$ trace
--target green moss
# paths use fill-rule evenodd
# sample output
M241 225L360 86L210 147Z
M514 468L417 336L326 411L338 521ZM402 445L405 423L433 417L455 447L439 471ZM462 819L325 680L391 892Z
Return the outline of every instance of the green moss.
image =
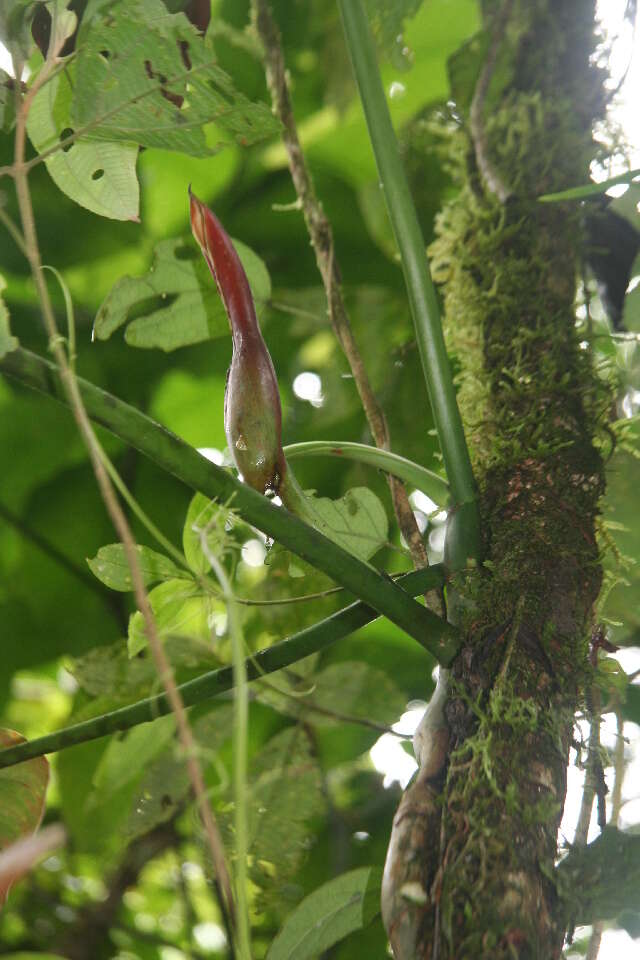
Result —
M492 108L486 112L485 133L491 163L513 194L505 205L488 192L476 167L473 146L460 126L452 133L454 155L463 159L457 173L461 193L437 218L436 239L430 248L434 277L443 288L448 346L459 360L458 395L480 493L486 565L458 576L454 587L469 602L462 620L467 643L453 670L452 698L446 711L454 740L445 790L445 865L440 902L447 957L546 958L562 943L562 930L555 926L553 868L573 716L593 675L588 659L588 636L602 572L594 528L605 480L601 451L605 446L611 397L576 329L574 301L580 254L578 209L538 204L535 197L586 180L592 151L591 123L602 107L601 74L588 59L593 47L593 6L576 1L516 3L507 34L512 75L491 90Z

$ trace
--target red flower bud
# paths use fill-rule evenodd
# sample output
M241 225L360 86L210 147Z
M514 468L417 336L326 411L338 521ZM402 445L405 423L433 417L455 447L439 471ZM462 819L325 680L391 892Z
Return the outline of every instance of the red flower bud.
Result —
M232 362L227 378L224 409L225 430L232 457L245 482L262 493L270 490L277 492L287 469L281 443L281 406L275 370L258 324L252 295L244 269L227 233L213 213L189 191L192 230L215 280L230 322L233 347Z

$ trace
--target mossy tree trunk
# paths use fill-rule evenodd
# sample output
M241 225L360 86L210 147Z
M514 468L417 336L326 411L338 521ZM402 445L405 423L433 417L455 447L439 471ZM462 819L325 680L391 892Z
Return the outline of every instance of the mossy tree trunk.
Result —
M449 342L462 366L459 397L480 489L486 566L457 583L458 595L469 600L464 646L452 669L445 712L448 730L441 731L429 761L403 799L395 821L388 873L393 874L392 908L385 911L388 928L397 958L551 960L561 955L566 923L554 878L557 836L566 789L566 772L573 720L590 681L589 639L601 575L594 527L603 486L603 462L598 442L610 402L575 328L575 306L580 238L579 212L574 204L539 204L537 196L587 181L593 152L592 125L603 112L603 73L593 65L595 10L594 0L509 0L503 4L484 3L486 42L465 132L453 134L465 157L460 196L441 214L432 253L435 277L443 284Z

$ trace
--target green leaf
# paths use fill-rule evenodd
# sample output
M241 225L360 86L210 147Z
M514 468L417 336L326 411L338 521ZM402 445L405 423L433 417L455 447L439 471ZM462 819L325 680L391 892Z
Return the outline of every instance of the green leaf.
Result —
M625 693L625 697L623 705L623 712L625 720L629 720L640 725L640 686L630 683L627 687Z
M83 841L93 850L104 850L120 846L125 839L123 829L128 820L134 801L149 765L173 744L175 733L175 718L171 715L156 720L151 724L143 724L131 730L124 737L112 738L101 758L93 777L93 783L76 829Z
M400 69L409 69L411 62L410 57L406 55L402 59L402 51L405 46L402 36L402 32L405 20L414 17L421 5L422 0L366 0L366 9L373 30L381 46L390 53L393 64Z
M215 54L182 14L169 15L160 0L109 4L103 19L93 21L83 36L77 55L77 82L72 112L76 127L90 126L90 136L95 139L132 141L144 146L167 149L202 157L216 152L218 146L209 146L204 127L213 121L230 138L245 146L278 132L279 124L265 103L253 103L236 90L228 74L217 65Z
M596 840L584 847L574 847L557 868L560 892L577 924L582 925L613 918L623 910L640 910L640 836L623 832L611 827L607 827Z
M11 2L0 4L0 35L4 44L12 55L26 62L33 44L30 28L36 6L35 0L11 0Z
M460 48L453 53L449 59L447 65L452 97L455 103L456 110L463 115L468 116L478 78L485 60L490 41L490 36L487 30L481 30L465 41Z
M172 818L184 803L190 789L190 781L184 760L174 749L166 751L149 765L135 792L130 805L129 814L123 830L128 841L149 831L155 826ZM193 723L192 727L195 740L201 746L203 762L209 763L218 750L231 738L233 730L233 704L226 704L217 707Z
M139 213L139 187L136 174L137 145L129 143L101 142L92 141L82 137L69 146L58 150L45 159L48 172L59 189L77 203L96 214L116 220L137 220ZM69 113L72 93L72 69L68 68L64 72L51 78L36 95L28 115L27 130L34 147L40 154L53 147L73 131Z
M19 345L19 341L15 336L11 335L10 328L10 319L8 310L2 296L2 292L6 287L6 282L0 274L0 359L8 353L16 349Z
M336 500L321 497L305 492L303 506L296 511L299 516L342 547L361 559L366 560L372 556L386 543L388 535L388 519L384 508L378 497L366 487L353 487L344 496Z
M350 934L367 926L380 910L379 900L382 871L376 867L361 867L339 876L321 886L303 900L290 915L268 951L266 960L309 960L320 955Z
M200 494L196 494L192 499L186 515L183 531L183 550L188 563L194 572L203 574L210 572L211 566L203 549L203 537L206 544L206 550L219 558L226 552L229 544L229 532L236 522L243 523L233 514L232 510Z
M302 727L294 726L280 732L267 743L252 764L250 776L250 851L253 864L252 878L261 887L272 892L277 907L280 890L296 871L305 855L312 833L310 821L324 810L324 801L322 797L320 769L307 734Z
M634 445L633 452L620 445L607 464L607 493L604 511L604 519L607 529L615 544L615 551L609 548L604 555L604 566L608 581L614 584L601 601L602 613L609 621L621 622L623 626L614 628L612 634L613 643L620 644L635 643L634 634L640 627L640 612L637 599L640 582L640 565L637 561L640 556L640 528L638 524L637 491L639 463L636 455L640 449L640 439L631 437L626 440L625 446Z
M624 300L622 322L624 329L635 332L640 332L640 255L635 258L632 265L631 272L631 282L635 281L635 285L626 295Z
M155 618L158 633L161 638L171 635L190 637L206 641L211 635L210 618L216 609L224 611L224 605L217 604L212 598L201 596L201 589L198 584L182 579L167 580L153 589L148 595ZM130 617L128 633L128 646L129 656L133 657L146 647L148 640L142 613L138 611Z
M44 812L46 793L49 777L49 764L45 757L39 757L0 771L0 850L4 850L16 841L34 832L38 828ZM8 729L0 729L0 749L25 742L25 738L15 731ZM4 901L10 885L0 885L0 904Z
M70 669L82 689L92 697L107 697L119 704L130 702L158 692L158 676L154 661L149 654L129 659L126 642L118 641L110 645L96 647L83 656L75 659ZM164 649L178 680L186 680L220 666L220 659L211 648L211 643L195 637L176 636L165 638Z
M609 210L622 217L637 231L640 230L640 182L630 184L627 190L620 196L613 199L609 205Z
M361 661L345 661L328 666L313 677L313 690L309 697L310 703L328 711L384 723L395 722L406 706L406 697L386 673ZM306 719L315 725L324 725L341 722L341 717L335 718L311 710ZM305 701L303 697L301 705L304 711Z
M300 717L307 723L317 726L326 726L344 722L345 716L389 724L396 721L405 708L406 696L390 679L386 673L362 661L343 661L329 666L317 673L307 668L313 666L308 659L275 675L273 684L257 685L257 696L261 701L269 703L281 712ZM283 696L278 694L276 687L284 687L292 696Z
M129 345L144 348L160 348L168 352L180 347L227 335L229 326L224 306L206 264L190 238L174 238L160 242L154 250L154 260L149 272L142 278L124 277L116 283L99 309L94 323L94 337L104 341L129 320L124 339ZM271 291L270 279L263 261L241 242L233 241L247 274L257 308L270 298Z
M7 134L10 130L15 118L15 102L12 89L12 80L5 71L0 69L0 129Z
M96 647L81 657L76 658L69 669L81 688L91 697L109 697L119 701L129 701L146 695L151 687L155 668L146 657L129 658L125 642L121 641L109 645Z
M98 579L111 589L128 593L133 590L129 567L123 545L119 543L101 547L95 558L86 560L90 568ZM183 571L169 558L145 546L137 545L136 550L145 586L164 580L175 578L180 579L191 579L187 571Z

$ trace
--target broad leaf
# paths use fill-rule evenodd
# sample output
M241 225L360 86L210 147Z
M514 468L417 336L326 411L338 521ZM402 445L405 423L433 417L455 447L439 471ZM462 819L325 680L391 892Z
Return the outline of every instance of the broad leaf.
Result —
M155 826L172 818L184 804L190 788L190 782L184 760L176 749L168 749L148 766L138 786L131 802L128 818L123 828L124 834L128 840L147 832ZM211 763L215 753L232 737L234 710L232 703L217 707L205 716L192 723L194 738L201 748L200 760L204 770Z
M191 569L202 574L210 572L211 566L206 554L221 558L228 546L228 533L235 521L232 511L201 494L196 494L192 499L186 515L183 531L183 551Z
M71 670L81 688L92 697L108 697L117 703L134 701L159 691L159 683L157 670L150 654L129 658L125 641L118 641L117 643L95 648L73 662ZM177 636L164 639L165 652L179 680L186 680L219 666L221 662L212 649L209 642L193 637Z
M89 126L92 139L132 141L144 146L176 150L195 156L206 156L218 149L208 143L203 126L213 121L228 137L245 146L277 132L280 126L265 103L253 103L236 90L228 74L217 65L215 54L182 14L169 15L160 0L116 4L109 4L102 21L94 20L82 39L77 56L77 82L72 114L77 127Z
M628 834L608 826L596 840L584 847L574 847L557 868L560 893L576 923L582 925L613 918L624 909L638 911L640 907L640 836Z
M87 560L90 569L98 579L111 589L124 592L132 591L133 587L128 563L123 545L119 543L101 547L95 557ZM137 545L136 551L145 586L161 581L172 579L191 579L187 571L181 569L169 558L145 546Z
M160 242L155 248L153 263L148 274L141 278L124 277L116 283L97 313L94 326L94 337L104 341L129 320L124 339L132 346L147 348L157 347L167 351L229 334L229 326L225 310L208 267L191 240L175 238ZM269 299L271 292L269 275L261 259L243 244L233 241L245 269L258 308Z
M604 567L613 586L604 596L601 615L613 625L612 638L615 643L625 644L636 643L635 634L640 626L640 612L637 599L640 582L640 566L636 560L640 555L640 529L638 525L637 490L640 462L636 455L640 447L640 440L627 438L627 443L633 443L636 448L633 453L619 447L607 465L607 495L604 512L604 524L608 534L615 543L615 551L609 548L604 555Z
M24 61L28 58L32 43L30 28L31 21L33 17L35 6L34 0L11 0L11 2L0 4L0 34L4 44L12 55Z
M252 764L250 776L250 851L253 864L252 878L264 889L271 893L276 905L283 906L278 892L291 877L303 858L311 840L312 833L310 821L324 810L325 803L322 795L320 770L307 734L302 727L294 726L282 731L267 743Z
M267 960L309 960L320 955L350 934L367 926L380 910L381 869L374 867L362 867L339 876L321 886L303 900L289 916L282 929L273 942L267 954Z
M270 684L257 684L258 698L269 703L282 712L303 718L305 722L315 726L325 726L343 722L346 717L374 721L381 724L394 722L405 708L406 697L384 672L361 661L345 661L330 665L319 672L310 674L306 666L311 658L307 658L302 663L275 674ZM292 696L278 695L276 687L284 687Z
M224 605L218 603L213 599L201 595L202 589L198 584L182 579L166 580L149 593L149 599L154 615L159 637L164 638L171 635L195 638L203 641L209 638L212 632L212 616L216 610L224 611ZM130 617L128 633L128 646L129 656L133 657L146 647L148 640L142 613L138 611Z
M353 487L345 495L337 500L305 494L304 504L300 512L301 516L326 536L350 552L362 559L367 560L379 550L388 539L388 519L384 508L378 497L366 487Z
M49 776L49 763L45 757L38 757L0 771L0 850L4 850L17 840L32 833L38 828L44 812L46 792ZM0 729L0 748L5 748L25 742L25 738L15 731L7 729ZM4 884L0 888L0 904L5 900L9 886Z
M123 737L111 739L94 773L92 787L82 811L78 811L78 822L75 826L76 834L80 833L82 840L94 850L105 850L119 847L123 839L122 830L127 821L135 798L148 766L174 743L175 723L173 716L165 716L151 723L143 724L130 731Z
M137 145L129 143L99 142L82 138L51 154L45 161L49 174L59 189L77 203L98 215L118 220L137 220L139 212L139 187L136 175ZM55 76L44 85L35 97L28 116L27 128L29 136L36 150L41 153L53 147L73 132L69 113L72 93L70 69Z
M406 697L385 672L360 661L348 661L329 665L313 678L314 688L309 697L311 707L306 718L313 725L323 725L341 722L342 716L332 717L332 712L384 723L394 723L405 708ZM318 707L319 711L313 710L314 705ZM304 699L301 704L304 711Z

